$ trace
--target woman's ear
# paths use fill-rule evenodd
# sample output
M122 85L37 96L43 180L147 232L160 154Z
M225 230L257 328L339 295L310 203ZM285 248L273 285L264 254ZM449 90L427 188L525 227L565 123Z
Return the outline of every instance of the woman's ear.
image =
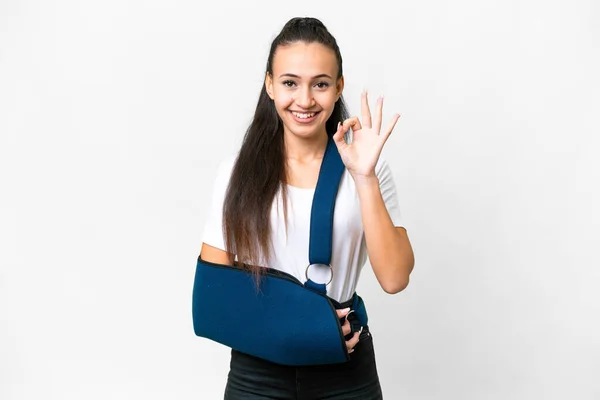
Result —
M337 95L336 102L341 96L343 91L344 85L344 78L342 75L338 80L336 84L336 91Z
M274 99L273 92L273 80L271 75L267 72L265 78L265 88L268 95L271 99L272 100Z

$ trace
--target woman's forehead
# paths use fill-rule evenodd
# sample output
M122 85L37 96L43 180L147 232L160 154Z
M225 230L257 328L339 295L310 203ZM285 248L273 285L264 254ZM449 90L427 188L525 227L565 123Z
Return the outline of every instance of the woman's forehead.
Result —
M292 74L309 79L316 75L326 74L332 76L336 76L337 66L337 62L334 51L319 43L313 43L297 42L292 44L278 47L273 60L273 70L274 76L278 77L282 74Z

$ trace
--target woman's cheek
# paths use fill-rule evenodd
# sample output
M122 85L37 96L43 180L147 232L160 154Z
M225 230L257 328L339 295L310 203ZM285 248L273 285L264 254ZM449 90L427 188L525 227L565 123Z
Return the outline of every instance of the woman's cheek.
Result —
M289 107L293 104L294 100L294 98L292 94L285 94L287 95L283 95L276 100L276 103L277 107L283 110Z

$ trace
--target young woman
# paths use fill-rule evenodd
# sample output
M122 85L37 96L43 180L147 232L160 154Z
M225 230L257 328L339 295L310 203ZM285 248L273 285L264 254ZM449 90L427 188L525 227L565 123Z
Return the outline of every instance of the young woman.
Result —
M335 274L326 289L341 319L345 317L367 255L378 281L385 292L392 294L402 291L407 285L414 263L413 251L401 220L395 186L390 169L379 153L400 116L395 115L390 123L382 129L382 97L377 100L375 115L371 116L366 91L362 95L362 120L356 117L349 118L342 95L344 84L341 54L335 39L318 19L311 18L292 18L272 43L266 67L266 75L254 116L237 155L224 158L219 167L213 190L212 208L204 230L200 258L210 262L241 266L259 274L263 265L282 270L305 282L308 253L311 204L324 152L329 139L333 139L345 166L336 199L331 264ZM367 326L352 335L347 319L342 326L351 360L345 363L297 367L282 365L232 350L225 399L381 399L382 395L376 367L372 335ZM327 281L328 271L311 268L311 280Z

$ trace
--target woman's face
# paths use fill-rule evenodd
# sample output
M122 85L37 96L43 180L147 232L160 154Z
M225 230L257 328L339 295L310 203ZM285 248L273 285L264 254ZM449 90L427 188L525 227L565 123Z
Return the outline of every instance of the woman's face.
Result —
M278 47L275 53L273 61L273 76L267 74L265 82L267 93L274 102L277 112L284 124L284 130L295 135L308 138L326 134L325 125L333 111L335 103L339 98L343 89L343 77L337 79L338 66L335 54L332 50L318 43L297 42L292 44Z

